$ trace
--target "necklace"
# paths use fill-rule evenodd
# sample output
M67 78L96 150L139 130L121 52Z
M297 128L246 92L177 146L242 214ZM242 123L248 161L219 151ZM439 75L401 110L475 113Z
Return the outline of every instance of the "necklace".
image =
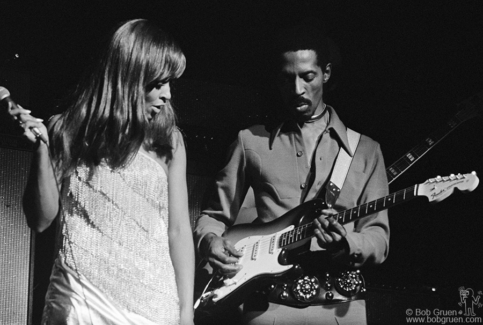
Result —
M305 121L305 123L312 123L322 118L326 112L326 108L327 106L324 102L324 107L322 112L319 114L311 116L309 120Z

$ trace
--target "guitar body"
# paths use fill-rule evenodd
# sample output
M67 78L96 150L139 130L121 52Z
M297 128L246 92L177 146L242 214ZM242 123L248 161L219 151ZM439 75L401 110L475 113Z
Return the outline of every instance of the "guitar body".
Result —
M302 240L282 248L280 244L283 240L282 236L296 227L312 222L326 205L322 200L317 199L304 203L269 223L257 224L239 224L231 227L222 235L232 242L237 250L243 252L243 256L238 261L244 267L232 278L226 279L218 274L214 274L197 303L202 310L209 313L215 313L218 306L223 305L223 309L236 306L242 303L250 293L262 287L276 282L277 278L284 276L292 270L295 276L300 273L300 269L293 265L289 264L287 259L288 251L304 246L311 239Z
M195 305L198 318L204 313L208 315L238 306L255 290L264 290L269 301L298 307L344 302L361 298L365 290L363 278L357 270L343 270L334 276L328 272L321 274L320 270L329 267L330 262L318 257L312 258L303 255L295 256L308 250L308 243L314 235L314 219L319 216L326 204L318 198L304 203L271 222L260 224L242 224L231 227L222 235L244 254L239 261L243 268L232 278L225 278L218 274L213 276ZM353 208L338 212L332 215L342 225L352 222L419 196L424 196L431 202L438 202L448 197L457 189L463 192L473 191L480 182L475 172L464 175L460 174L434 178ZM309 261L317 261L317 270L310 270ZM298 259L306 272L296 263Z
M236 243L249 236L269 236L281 231L288 227L293 226L297 227L312 222L320 213L320 211L326 207L325 203L320 199L316 199L304 203L289 211L280 217L268 223L259 223L241 224L235 225L227 229L223 235L223 237L229 239L232 243ZM286 248L290 249L298 247L306 243L308 241L302 241Z

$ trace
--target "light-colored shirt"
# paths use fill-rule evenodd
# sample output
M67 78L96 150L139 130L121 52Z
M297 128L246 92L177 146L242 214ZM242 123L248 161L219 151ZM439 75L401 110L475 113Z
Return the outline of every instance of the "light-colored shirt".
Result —
M277 218L305 201L313 199L329 178L340 147L354 158L341 192L334 207L338 212L388 195L388 185L383 157L378 143L363 134L355 154L350 151L345 126L339 118L333 108L328 106L330 117L329 126L316 145L314 156L315 177L311 185L307 178L310 171L310 165L306 155L310 154L307 149L300 126L293 121L287 121L269 132L261 124L239 132L237 139L230 148L229 159L225 167L216 176L216 192L208 207L197 220L195 231L195 241L198 247L203 236L211 232L221 236L226 228L234 224L238 215L248 189L253 189L259 222L268 222ZM389 248L389 227L387 211L383 211L345 225L349 247L349 255L340 257L342 262L358 267L368 261L375 264L383 262L387 256Z

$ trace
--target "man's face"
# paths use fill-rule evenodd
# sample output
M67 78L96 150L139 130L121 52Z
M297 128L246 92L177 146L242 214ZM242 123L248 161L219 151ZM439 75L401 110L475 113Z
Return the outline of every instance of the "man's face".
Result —
M323 85L328 79L330 75L330 66L328 66L329 71L325 75L321 68L317 63L317 56L314 50L300 50L296 51L285 52L282 56L282 63L280 72L278 78L278 82L283 100L286 106L298 121L303 121L308 120L311 116L322 113L324 107L322 99L323 91Z

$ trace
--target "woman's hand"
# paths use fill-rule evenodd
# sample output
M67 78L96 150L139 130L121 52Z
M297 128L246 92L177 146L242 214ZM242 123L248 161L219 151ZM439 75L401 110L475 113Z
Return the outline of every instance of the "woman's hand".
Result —
M44 124L42 119L36 118L30 115L32 111L25 109L19 105L12 105L10 102L8 112L12 117L12 119L18 123L24 130L23 136L33 143L38 142L41 135L47 144L48 139L45 135L47 134L47 130Z

